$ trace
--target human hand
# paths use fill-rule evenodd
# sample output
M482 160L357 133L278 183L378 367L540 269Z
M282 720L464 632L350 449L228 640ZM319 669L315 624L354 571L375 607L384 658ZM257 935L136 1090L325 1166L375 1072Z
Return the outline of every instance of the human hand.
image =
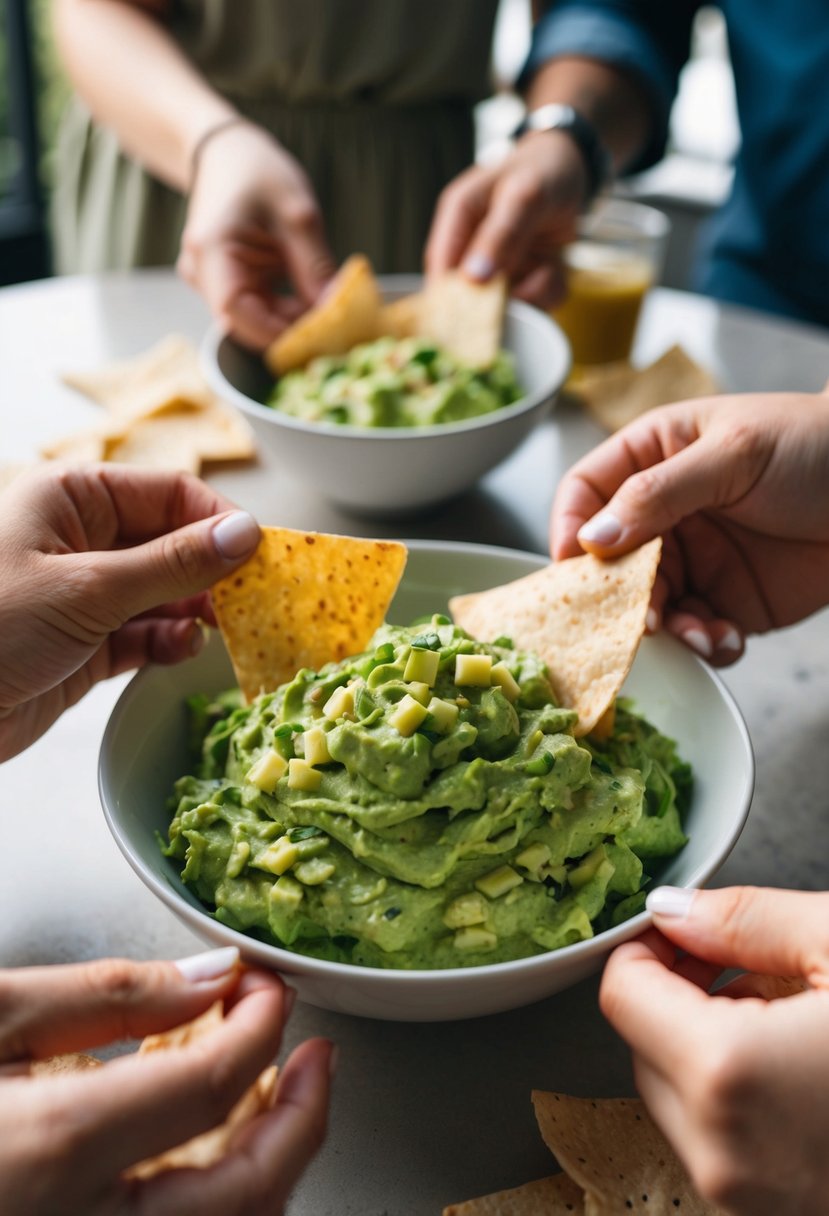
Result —
M741 655L746 635L789 625L829 603L829 396L777 393L697 399L649 411L590 452L565 475L557 491L551 521L553 557L560 560L586 550L601 557L617 556L660 534L664 537L663 557L652 596L649 630L664 626L716 665L730 664Z
M616 949L607 963L600 991L601 1009L633 1050L636 1084L652 1115L685 1163L700 1193L738 1216L795 1216L826 1211L829 1188L829 1160L825 1146L829 1114L829 1043L825 1034L829 1009L829 895L740 888L696 892L664 887L647 899L657 930ZM809 986L785 999L764 999L769 975L801 978ZM707 989L722 969L738 967L750 971L709 996Z
M440 196L425 250L426 274L436 274L459 265L472 280L485 281L500 271L508 275L513 295L545 309L558 303L564 292L564 279L560 257L560 247L575 236L576 222L587 192L587 174L582 156L569 136L562 132L528 132L498 166L472 166L448 185Z
M150 662L173 663L194 654L203 642L199 620L215 622L206 589L255 551L260 532L254 520L203 483L188 475L109 465L66 468L50 464L13 483L2 495L3 513L0 523L0 761L18 753L37 738L97 681Z
M324 233L322 217L308 178L297 162L267 132L252 123L239 123L217 133L201 150L195 182L189 200L178 268L181 275L203 295L213 315L243 344L261 350L318 298L336 270ZM295 294L279 294L280 282L289 281Z
M123 1179L123 1170L222 1123L236 1102L276 1054L294 994L275 976L253 971L240 973L233 947L196 956L180 963L111 960L79 965L29 968L0 972L0 1164L4 1216L55 1216L65 1213L177 1216L181 1212L275 1214L281 1212L291 1189L321 1143L325 1132L332 1047L327 1040L310 1040L295 1050L280 1073L276 1104L241 1130L226 1157L210 1169L174 1170L140 1181ZM225 999L225 1021L196 1040L175 1050L120 1057L99 1068L59 1075L25 1076L30 1060L168 1029L196 1017L221 997Z

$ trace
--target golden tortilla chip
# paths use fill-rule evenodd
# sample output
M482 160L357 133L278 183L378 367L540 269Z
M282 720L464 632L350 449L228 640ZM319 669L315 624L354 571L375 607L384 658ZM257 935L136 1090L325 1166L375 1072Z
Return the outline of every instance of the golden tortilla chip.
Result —
M147 463L153 466L199 470L201 461L224 461L250 459L256 454L253 434L245 420L210 389L201 374L198 352L191 342L179 335L171 335L134 359L112 363L88 373L66 373L62 380L108 410L109 419L101 427L79 436L70 436L43 451L48 458L91 459L111 459L129 463ZM96 441L104 445L101 456L86 456ZM166 443L171 453L165 461L163 452Z
M679 345L675 345L653 363L641 369L625 364L615 364L607 367L583 370L568 389L600 424L610 431L616 431L650 409L672 402L714 395L720 391L718 383L709 371L695 362Z
M500 350L507 295L506 276L500 275L483 284L472 282L461 271L452 270L430 279L422 293L418 333L435 341L462 362L474 367L486 367L492 364Z
M576 710L580 716L574 733L579 736L589 733L612 704L626 678L644 632L648 606L661 551L659 537L631 553L611 561L602 561L588 554L555 563L504 586L451 599L449 606L455 622L478 640L490 641L501 635L509 636L518 648L536 651L545 660L558 703Z
M587 1099L533 1090L532 1099L542 1137L562 1167L585 1192L585 1216L629 1216L630 1211L648 1214L681 1212L681 1216L715 1216L720 1210L700 1197L673 1149L652 1120L643 1103L637 1099Z
M404 338L418 335L421 331L421 318L424 297L422 291L401 298L381 307L378 327L380 336L388 335L397 338Z
M33 1076L51 1075L95 1069L102 1067L102 1062L95 1057L82 1053L66 1053L31 1062L30 1071Z
M209 1168L225 1155L239 1131L261 1113L271 1108L275 1102L276 1092L277 1068L273 1066L264 1071L233 1107L223 1124L197 1136L186 1142L131 1167L126 1173L126 1177L146 1179L166 1170L178 1168ZM222 1002L216 1002L202 1015L191 1022L156 1035L147 1036L139 1048L139 1054L184 1047L207 1033L223 1020Z
M265 361L270 370L277 375L302 367L317 356L344 354L354 346L375 339L379 333L379 322L382 300L370 263L363 255L353 255L343 264L323 299L284 331L265 351Z
M276 528L265 528L255 556L211 589L216 616L240 686L247 701L264 691L272 691L303 667L315 668L362 651L385 616L405 566L407 551L403 544Z
M58 460L73 464L80 464L100 461L104 459L105 441L104 433L97 429L67 435L42 448L41 455L48 460Z
M581 1190L565 1172L556 1175L448 1207L444 1209L443 1216L584 1216L584 1196Z

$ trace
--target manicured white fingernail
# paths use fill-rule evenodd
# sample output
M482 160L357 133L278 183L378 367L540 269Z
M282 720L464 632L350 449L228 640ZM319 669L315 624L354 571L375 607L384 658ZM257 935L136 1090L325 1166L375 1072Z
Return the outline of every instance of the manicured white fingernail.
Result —
M740 652L743 647L743 641L740 635L736 629L729 628L725 634L717 641L717 650L724 650L734 652Z
M235 947L225 947L201 953L178 960L174 964L185 980L195 983L210 981L218 979L231 972L239 960L239 950Z
M658 615L653 608L648 608L646 615L646 628L649 633L654 633L658 630L659 624L659 620Z
M679 918L687 915L696 894L695 890L666 886L662 886L649 893L646 899L646 908L654 915Z
M681 633L682 640L699 654L706 658L710 658L713 652L712 644L709 637L704 631L696 629L689 629Z
M608 545L616 543L622 535L622 525L616 516L609 512L604 512L594 517L582 526L578 533L578 539L602 545Z
M213 529L214 542L221 556L233 560L252 552L260 539L260 531L256 522L250 514L244 511L237 511L217 521Z
M495 265L490 257L481 253L475 253L466 258L463 265L464 270L466 274L475 279L484 280L491 278L495 270Z

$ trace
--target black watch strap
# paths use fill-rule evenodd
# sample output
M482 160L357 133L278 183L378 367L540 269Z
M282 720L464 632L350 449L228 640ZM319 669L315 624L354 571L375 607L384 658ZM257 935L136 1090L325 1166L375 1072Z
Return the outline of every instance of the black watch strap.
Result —
M570 105L561 103L548 103L528 112L512 133L512 138L517 139L531 131L547 131L560 130L566 132L574 141L583 157L588 177L588 196L584 205L588 205L611 178L611 158L592 124Z

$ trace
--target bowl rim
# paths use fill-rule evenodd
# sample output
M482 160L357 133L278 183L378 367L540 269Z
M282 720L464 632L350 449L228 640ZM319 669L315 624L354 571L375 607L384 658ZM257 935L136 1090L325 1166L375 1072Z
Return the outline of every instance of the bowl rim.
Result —
M99 750L97 774L99 796L106 822L122 854L140 879L179 917L193 927L209 922L212 936L238 947L241 954L270 964L281 972L336 979L353 978L365 986L383 985L393 979L402 984L437 985L451 981L468 987L498 976L508 978L541 969L552 960L579 960L598 952L603 955L622 942L636 936L652 925L652 915L646 910L617 925L580 942L524 958L460 968L424 969L375 968L320 959L271 944L220 923L207 910L188 903L177 889L162 880L131 847L110 806L106 789L105 772L109 745L138 688L154 674L155 664L137 671L120 695L108 719ZM682 885L684 889L696 889L704 885L725 862L741 834L749 814L755 783L755 759L748 728L736 700L717 672L675 638L662 634L662 639L683 649L689 661L701 668L726 705L737 728L747 762L743 806L722 843L717 856L697 865ZM548 562L544 556L520 549L458 541L437 541L417 539L403 541L412 550L513 557L532 561L540 568ZM172 872L179 886L186 889L173 868Z
M397 439L429 439L451 435L462 435L496 426L549 404L564 385L572 369L572 354L569 342L558 324L545 312L523 301L510 298L507 302L506 316L536 327L549 338L559 357L551 360L551 366L559 369L550 373L543 387L534 393L525 395L509 405L478 417L454 422L415 427L366 427L325 422L310 422L290 416L256 401L227 380L219 364L219 349L225 341L237 346L220 321L211 322L198 348L201 369L210 387L218 396L230 401L249 416L305 434L314 434L351 440L389 441ZM415 275L378 276L379 287L392 299L422 286L423 277Z

